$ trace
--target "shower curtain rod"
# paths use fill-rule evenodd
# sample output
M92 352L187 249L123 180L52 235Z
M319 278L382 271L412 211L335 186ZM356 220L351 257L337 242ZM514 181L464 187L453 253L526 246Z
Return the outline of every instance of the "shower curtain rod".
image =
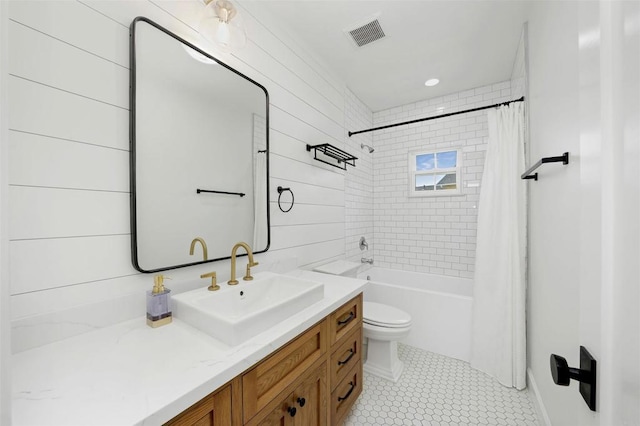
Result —
M436 116L427 117L393 124L361 130L352 132L350 131L348 132L349 138L353 135L379 130L395 127L403 125L432 120L451 116L466 113L478 111L497 107L507 105L511 103L524 101L524 96L518 99L500 103L476 108L444 114Z

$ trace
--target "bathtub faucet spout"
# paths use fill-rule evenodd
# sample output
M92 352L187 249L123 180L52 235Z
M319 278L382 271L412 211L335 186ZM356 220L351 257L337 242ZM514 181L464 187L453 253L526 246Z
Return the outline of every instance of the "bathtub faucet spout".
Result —
M374 261L373 258L361 258L361 263L367 263L371 265L373 265Z

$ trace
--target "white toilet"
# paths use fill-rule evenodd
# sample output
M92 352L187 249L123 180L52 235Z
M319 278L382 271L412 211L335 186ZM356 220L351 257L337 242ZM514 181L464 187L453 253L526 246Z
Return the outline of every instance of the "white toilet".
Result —
M364 365L364 370L370 373L392 381L397 382L401 376L404 366L397 356L397 341L408 336L411 326L411 318L409 314L397 308L383 304L365 301L363 308L363 336L368 339L367 360Z
M409 314L397 308L383 304L365 301L363 308L363 337L368 340L366 361L363 367L365 371L394 382L398 381L405 365L397 358L397 341L405 337L409 334L411 326L411 318ZM314 268L314 271L319 272L356 278L360 264L343 260L339 260Z

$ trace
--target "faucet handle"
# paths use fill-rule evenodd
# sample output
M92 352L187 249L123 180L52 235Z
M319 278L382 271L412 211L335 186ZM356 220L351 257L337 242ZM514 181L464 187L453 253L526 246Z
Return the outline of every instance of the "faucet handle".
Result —
M253 280L253 276L251 276L251 272L250 268L259 264L258 262L248 262L247 266L246 267L246 273L244 277L243 276L243 280L248 281Z
M253 262L249 261L246 267L246 274L243 278L243 280L248 281L253 280L253 276L251 276L251 273L250 268L256 266L260 264L257 262Z
M252 263L248 263L246 267L246 273L244 277L243 278L244 281L248 281L253 280L253 276L251 276L251 270L250 272L251 264Z
M208 278L210 277L212 279L211 284L208 288L209 291L216 291L220 289L220 287L217 283L217 278L215 270L214 272L212 272L200 275L201 278Z

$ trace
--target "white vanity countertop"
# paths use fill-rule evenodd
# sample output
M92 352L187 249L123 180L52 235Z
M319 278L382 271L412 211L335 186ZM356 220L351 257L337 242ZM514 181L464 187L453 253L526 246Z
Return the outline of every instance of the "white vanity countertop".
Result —
M147 326L145 316L125 322L16 354L12 360L13 425L159 425L169 420L232 379L317 322L364 289L366 281L299 270L286 274L325 283L324 299L238 346L229 347L175 318L171 324L154 329Z

